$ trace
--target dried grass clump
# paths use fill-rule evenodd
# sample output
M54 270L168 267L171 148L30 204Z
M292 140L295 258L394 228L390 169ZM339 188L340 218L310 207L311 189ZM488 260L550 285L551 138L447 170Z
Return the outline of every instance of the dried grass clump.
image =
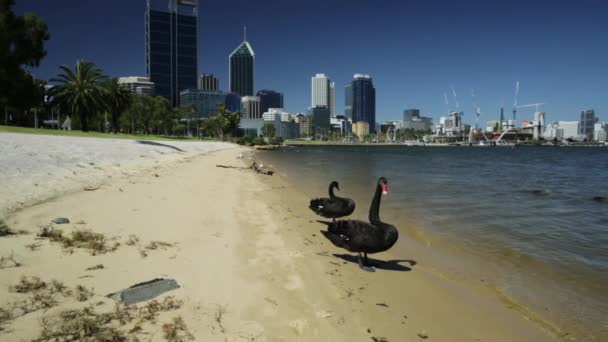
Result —
M5 222L4 220L0 219L0 237L14 235L24 235L28 233L27 231L23 230L15 231L10 228Z
M21 262L16 261L14 257L14 251L13 253L12 251L10 256L0 256L0 269L10 268L14 268L22 266Z
M97 270L104 269L104 265L103 264L100 264L86 268L86 271L92 271Z
M69 250L76 248L87 249L93 255L103 254L116 251L120 245L120 243L116 242L111 246L108 245L108 241L104 235L86 230L77 230L72 232L71 237L64 236L62 231L51 227L43 227L41 233L38 234L39 237L43 237L55 242L61 243L63 248Z
M130 235L128 241L127 239L126 245L130 246L134 246L138 244L139 244L139 238L135 235Z
M92 290L88 289L81 285L77 285L77 286L74 291L74 298L80 302L83 302L89 300L92 296L93 298L94 293Z
M170 311L179 309L183 305L183 301L177 300L172 296L163 298L165 299L161 302L156 301L158 300L153 300L146 305L140 308L138 314L140 322L147 321L155 323L158 315L162 312Z
M52 341L105 341L109 342L120 341L124 341L128 338L125 334L111 325L113 319L111 314L100 314L96 312L93 307L88 307L78 310L70 310L64 311L55 316L43 318L41 322L42 326L41 336L34 340L39 342Z
M150 250L156 250L160 248L164 249L173 247L175 245L174 244L166 242L160 241L151 241L145 248L145 249Z
M4 308L0 307L0 332L4 330L3 326L7 323L13 319L12 312Z
M182 342L194 340L194 337L189 330L182 317L178 316L173 318L171 323L166 323L162 326L164 337L167 341L172 342Z
M46 288L47 286L46 282L42 281L39 277L31 277L23 276L20 281L16 284L10 287L11 292L23 293L27 293L39 291Z
M143 326L146 322L155 325L157 316L162 312L178 309L184 303L172 297L166 297L161 303L155 300L142 307L117 305L114 311L109 313L100 313L96 312L93 305L77 310L67 310L53 316L42 318L42 333L35 341L45 342L50 341L113 341L139 341L140 335L145 334ZM167 341L185 341L194 339L182 319L175 319L170 323L163 325L163 332ZM127 329L126 325L135 323Z

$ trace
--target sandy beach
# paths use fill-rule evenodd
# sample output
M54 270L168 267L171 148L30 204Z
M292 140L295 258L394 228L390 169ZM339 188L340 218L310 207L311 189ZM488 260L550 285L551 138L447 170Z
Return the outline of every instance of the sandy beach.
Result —
M379 261L376 273L362 272L346 252L331 245L319 232L322 227L307 206L309 199L296 191L282 177L260 175L245 167L249 161L236 157L250 149L222 143L169 144L177 148L124 141L76 138L66 146L66 140L36 142L37 136L0 134L0 145L12 144L16 153L2 153L0 207L9 228L18 234L0 237L0 254L6 261L0 273L0 340L12 341L47 340L61 336L63 330L96 336L122 336L134 341L424 341L554 341L563 339L480 287L443 278L414 254L407 260L394 260L390 252L373 255ZM156 297L158 307L144 301L129 309L119 305L106 295L155 278L174 279L180 287ZM72 232L102 233L103 243L78 244ZM37 169L25 166L46 158L50 160L39 172L25 172L26 176L15 176L15 170ZM100 326L65 324L83 317L83 311ZM56 155L80 156L61 163L48 154L50 147ZM45 158L23 154L24 146L29 146ZM59 216L70 219L68 224L50 223ZM62 230L62 239L47 233ZM76 146L82 151L78 154L68 150ZM238 168L217 168L220 164Z

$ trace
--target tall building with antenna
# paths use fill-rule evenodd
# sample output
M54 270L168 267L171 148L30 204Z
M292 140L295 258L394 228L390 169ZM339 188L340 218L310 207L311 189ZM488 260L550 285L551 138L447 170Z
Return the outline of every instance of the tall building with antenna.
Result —
M247 31L245 26L244 29L244 37L243 41L229 56L229 87L230 91L237 94L242 97L247 96L253 96L254 92L254 82L255 54L250 44L247 40Z
M186 89L193 89L197 87L198 31L198 0L168 0L168 9L163 9L158 3L167 3L163 1L154 1L148 0L145 16L146 71L149 78L155 85L155 94L167 98L173 106L178 106L179 92Z

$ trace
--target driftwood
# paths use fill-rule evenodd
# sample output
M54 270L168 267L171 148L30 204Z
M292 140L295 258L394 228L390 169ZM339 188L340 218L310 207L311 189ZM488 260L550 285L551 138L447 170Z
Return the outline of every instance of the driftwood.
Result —
M274 174L274 171L265 167L263 164L264 163L258 163L254 160L251 167L253 169L258 173L271 176Z
M217 164L216 167L221 168L239 169L251 169L249 168L241 167L226 165Z
M254 160L249 168L226 165L217 164L216 167L220 168L237 169L244 170L248 169L252 169L256 172L262 174L272 176L274 173L274 171L268 168L261 163L258 163Z

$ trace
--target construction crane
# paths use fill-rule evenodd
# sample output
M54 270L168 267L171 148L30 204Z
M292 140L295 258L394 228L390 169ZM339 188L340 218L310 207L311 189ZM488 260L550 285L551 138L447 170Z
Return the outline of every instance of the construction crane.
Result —
M515 88L514 104L513 111L513 119L514 123L516 119L517 108L519 108L518 105L517 99L519 94L520 86L520 82L518 81L516 81Z
M537 103L533 104L529 104L525 105L517 106L517 108L521 108L536 107L536 112L539 112L539 107L545 104L546 103Z

